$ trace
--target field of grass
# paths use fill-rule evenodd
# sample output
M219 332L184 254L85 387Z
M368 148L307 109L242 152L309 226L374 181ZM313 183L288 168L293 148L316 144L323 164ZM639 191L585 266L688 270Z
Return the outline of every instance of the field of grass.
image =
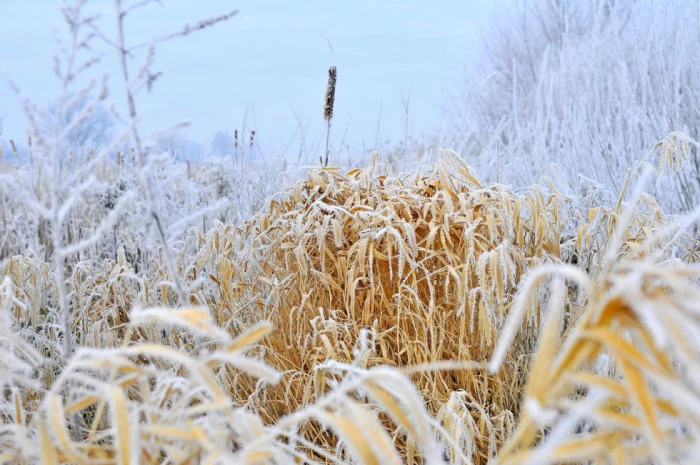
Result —
M51 264L31 255L7 257L2 264L0 379L3 384L0 459L1 463L348 463L535 463L689 463L698 458L700 321L696 239L683 232L691 218L667 217L643 190L644 179L630 179L638 188L614 205L584 208L550 188L535 187L516 193L503 185L483 185L457 155L445 150L437 165L398 177L377 163L347 172L335 167L319 167L278 195L263 211L238 226L218 222L206 230L191 228L175 251L175 265L188 301L180 302L162 253L137 273L121 247L115 259L71 261L67 287L74 354L65 356L56 282Z
M336 167L329 144L337 69L331 66L324 110L327 143L318 164L252 160L254 134L240 134L248 149L235 140L235 156L186 163L158 150L140 128L135 95L152 84L152 49L138 68L124 37L124 20L133 10L116 0L117 35L110 43L121 62L126 109L120 133L106 147L70 147L66 137L100 106L108 93L93 80L80 89L74 77L103 57L82 55L96 36L92 17L83 15L84 1L68 2L64 12L74 42L57 57L57 75L63 86L56 114L71 113L77 101L87 99L66 126L51 127L45 113L20 94L30 127L27 160L0 152L0 464L357 464L698 464L700 457L700 236L696 224L700 210L692 201L697 143L680 132L672 132L631 166L614 168L627 173L612 196L595 185L574 196L533 151L534 181L523 187L500 183L501 159L495 161L496 181L481 179L463 154L438 146L435 153L376 152L353 159L359 167ZM665 211L655 193L680 183L685 214ZM236 12L196 23L203 29L233 16Z

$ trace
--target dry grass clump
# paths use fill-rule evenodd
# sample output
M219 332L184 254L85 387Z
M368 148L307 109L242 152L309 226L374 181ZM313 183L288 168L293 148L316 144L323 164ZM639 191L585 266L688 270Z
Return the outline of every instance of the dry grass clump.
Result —
M34 345L43 346L42 339L30 344L16 328L18 323L12 316L25 305L15 297L17 289L8 275L0 286L0 432L0 463L84 464L173 463L185 464L206 463L304 463L358 460L364 463L400 463L399 454L373 410L364 406L359 393L367 393L407 432L420 454L434 464L439 460L439 446L432 436L430 419L417 391L406 378L381 366L370 371L339 363L332 368L343 375L343 381L322 400L280 420L274 425L264 425L259 417L230 398L231 373L245 373L263 383L277 383L280 374L246 352L272 329L268 323L257 324L235 338L215 325L210 313L205 307L131 309L123 336L113 346L81 347L66 361L55 352L42 355ZM336 450L326 451L296 433L310 422L324 426L324 435L336 438ZM167 332L190 342L183 345L167 343L159 334ZM41 336L47 323L36 332Z
M598 208L591 212L592 223L605 218L601 223L617 224L605 237L593 280L577 266L545 266L530 274L522 285L490 369L496 370L530 300L543 283L550 282L551 289L546 318L532 365L529 370L517 429L500 451L499 464L590 463L594 464L621 463L696 463L700 453L700 315L697 304L700 300L700 270L696 264L698 241L685 234L681 222L664 220L654 200L637 192L631 205L601 212ZM565 279L585 290L585 303L568 329L563 327L568 299L564 284ZM591 222L581 226L579 241L589 233Z
M696 266L687 266L676 262L666 263L641 262L636 260L620 264L597 284L581 317L563 336L560 331L561 301L554 301L529 377L517 430L500 452L502 464L590 463L697 463L700 440L700 364L700 315L696 309L700 291L697 285L700 272ZM539 283L541 274L528 282L523 292L531 292ZM578 274L584 287L593 288L583 275ZM563 269L554 273L570 274Z
M207 298L207 304L248 324L265 319L279 329L264 340L264 359L285 375L281 384L259 390L253 381L239 380L234 398L251 402L266 422L274 422L283 415L320 399L327 388L319 364L332 360L348 364L355 358L356 344L363 329L370 329L369 349L361 361L361 367L383 366L412 367L443 361L463 362L460 369L414 371L412 378L433 414L446 404L469 413L470 432L476 440L476 462L484 462L508 435L517 417L520 392L535 337L542 321L536 299L508 361L508 369L490 376L482 366L491 358L497 336L508 314L517 285L523 274L538 263L560 262L565 199L555 194L546 196L536 187L517 195L502 186L483 186L456 155L446 151L442 162L426 172L403 178L384 173L376 166L343 174L335 168L317 169L287 193L271 202L269 211L252 219L241 229L221 227L208 233L194 268L210 267L218 292ZM483 425L486 420L496 422L493 427Z

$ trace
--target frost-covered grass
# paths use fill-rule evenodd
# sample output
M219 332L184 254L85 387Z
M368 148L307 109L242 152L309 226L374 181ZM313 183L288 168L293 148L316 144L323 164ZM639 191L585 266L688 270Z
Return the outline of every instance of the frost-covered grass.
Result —
M454 150L418 150L410 161L402 151L375 154L358 168L290 165L285 159L255 161L246 153L189 164L160 151L138 124L138 90L152 85L152 50L142 56L124 39L124 22L142 2L115 2L118 32L106 42L122 65L125 113L116 115L123 124L112 142L88 149L69 146L70 134L106 100L100 79L79 86L73 76L104 57L84 45L104 38L81 0L64 7L73 45L60 50L56 72L63 88L55 112L70 118L53 118L23 96L31 133L27 163L1 165L0 179L0 463L504 463L696 463L700 458L700 268L695 205L685 216L665 212L666 201L646 192L668 185L685 186L696 169L694 140L679 132L656 137L613 188L590 186L579 192L544 168L522 186L484 180ZM498 176L532 175L530 164ZM484 169L481 150L462 154ZM196 24L208 27L231 16L223 15Z
M4 260L2 271L3 348L3 459L31 462L143 461L234 461L264 463L359 461L369 463L415 462L486 463L498 454L503 463L547 463L644 459L691 464L697 457L698 425L698 296L697 241L678 231L682 224L663 215L653 199L637 192L614 206L585 209L558 194L536 187L518 194L501 185L482 185L455 155L446 152L442 164L407 177L392 176L377 165L344 174L336 168L318 168L281 194L265 210L238 227L218 222L207 230L193 228L174 249L176 271L187 293L187 303L180 302L162 255L152 256L150 266L135 272L121 247L116 259L86 259L67 266L73 355L65 355L53 265L27 255Z
M510 8L499 8L497 20L487 25L482 58L469 64L462 80L454 85L446 103L450 107L447 145L460 152L485 180L511 184L518 188L540 182L544 173L560 178L559 189L567 195L581 195L593 184L613 199L619 191L628 169L633 169L658 141L674 131L680 131L695 139L700 136L698 99L700 95L700 63L697 59L700 41L700 3L696 1L671 1L655 0L621 1L597 0L582 2L543 0L518 0L509 2ZM667 178L648 188L668 211L689 211L694 207L700 188L700 160L697 148L691 144L689 152L676 160L687 165L683 173L672 182ZM673 170L676 163L658 167Z

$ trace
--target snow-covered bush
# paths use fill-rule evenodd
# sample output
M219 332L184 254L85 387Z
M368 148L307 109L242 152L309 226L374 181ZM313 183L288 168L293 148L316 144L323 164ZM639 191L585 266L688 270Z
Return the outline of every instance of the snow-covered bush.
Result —
M658 169L676 170L679 163L689 165L682 175L661 181L655 192L660 203L673 211L691 210L700 191L700 157L696 146L688 139L673 141L680 149L670 158L659 151L650 154L656 143L674 132L681 132L692 138L700 137L700 30L697 25L700 14L700 3L656 0L614 1L525 0L511 2L512 12L504 13L501 9L491 32L486 35L483 56L469 69L450 97L452 132L446 144L459 151L486 179L509 183L519 187L541 181L546 172L559 174L570 194L583 195L594 184L611 193L619 192L628 170L635 170L645 158Z

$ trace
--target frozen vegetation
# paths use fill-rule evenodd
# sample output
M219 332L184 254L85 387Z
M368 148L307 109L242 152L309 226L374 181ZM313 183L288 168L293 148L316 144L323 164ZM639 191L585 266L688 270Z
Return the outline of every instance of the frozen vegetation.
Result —
M444 134L416 134L410 143L344 158L330 146L300 147L297 155L263 153L251 127L216 136L205 148L182 139L176 126L151 135L140 126L139 97L159 85L152 58L161 44L237 18L235 11L202 20L146 43L132 43L126 33L129 19L152 1L116 0L111 20L119 26L104 32L86 0L65 2L62 42L54 70L62 91L46 106L22 94L22 82L8 81L22 103L29 130L26 144L7 132L0 138L0 463L282 463L426 463L477 464L620 463L696 464L700 458L700 236L695 225L700 209L700 162L696 141L700 119L700 6L699 2L531 0L493 22L481 54L445 99L449 128ZM332 65L321 118L332 127L336 69ZM94 72L102 60L116 60L121 72L107 82Z

